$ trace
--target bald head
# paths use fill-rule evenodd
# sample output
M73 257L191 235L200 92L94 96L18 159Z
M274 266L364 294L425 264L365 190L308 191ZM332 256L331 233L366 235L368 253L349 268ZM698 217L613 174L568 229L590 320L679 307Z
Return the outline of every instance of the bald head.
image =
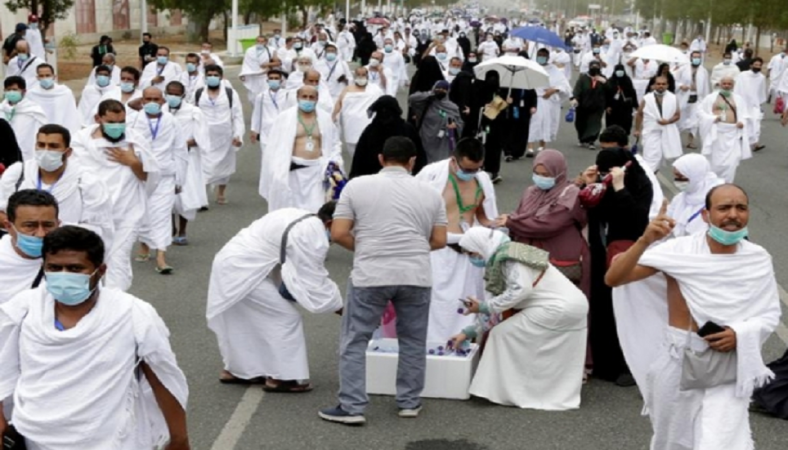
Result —
M23 53L27 54L29 51L29 45L27 41L23 40L19 40L16 44L16 49L17 53Z
M314 69L309 69L311 70L306 71L304 75L304 84L311 86L318 86L320 81L321 75L318 71Z
M297 90L297 98L300 100L312 100L316 101L318 98L318 89L314 86L305 84Z
M143 98L146 103L151 101L163 103L163 93L159 88L155 87L149 87L143 90Z
M735 79L732 77L728 76L724 76L720 81L719 83L719 87L724 90L730 91L733 90L735 83Z

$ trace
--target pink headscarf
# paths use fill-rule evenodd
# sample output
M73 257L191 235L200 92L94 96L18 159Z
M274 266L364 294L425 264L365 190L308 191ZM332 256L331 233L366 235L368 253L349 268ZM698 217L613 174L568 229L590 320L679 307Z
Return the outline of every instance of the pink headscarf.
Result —
M544 166L556 182L554 187L548 190L543 190L535 186L528 187L524 193L517 211L518 217L523 218L549 214L554 206L570 209L574 208L580 189L571 181L567 179L567 164L564 156L560 151L552 149L545 149L537 154L533 162L533 167L540 165Z

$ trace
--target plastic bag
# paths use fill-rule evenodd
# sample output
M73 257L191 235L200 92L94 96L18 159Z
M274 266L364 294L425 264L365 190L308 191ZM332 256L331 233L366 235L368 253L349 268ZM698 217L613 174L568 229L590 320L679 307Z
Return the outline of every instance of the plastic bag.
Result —
M565 117L565 121L569 123L573 122L575 118L575 109L574 107L569 109Z
M781 114L784 112L785 108L785 102L783 98L781 97L777 97L775 101L774 110L772 111L776 114Z

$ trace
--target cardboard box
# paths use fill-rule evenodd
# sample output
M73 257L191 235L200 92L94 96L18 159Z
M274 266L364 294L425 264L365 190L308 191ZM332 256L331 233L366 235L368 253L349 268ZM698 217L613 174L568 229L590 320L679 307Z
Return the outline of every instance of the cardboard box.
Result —
M427 398L437 398L466 400L470 398L468 390L480 357L478 346L472 343L470 354L464 357L427 355L425 386L421 396ZM371 341L366 352L366 389L368 394L377 395L396 395L396 380L398 357L397 352L387 353L372 350L377 346L396 349L398 340L385 338Z

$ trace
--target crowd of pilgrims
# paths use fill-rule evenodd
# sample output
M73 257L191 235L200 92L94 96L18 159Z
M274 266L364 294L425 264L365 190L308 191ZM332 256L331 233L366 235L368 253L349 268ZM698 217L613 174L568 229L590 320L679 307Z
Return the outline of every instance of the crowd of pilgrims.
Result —
M223 383L261 383L272 392L311 391L300 312L275 303L294 298L310 312L342 312L342 299L322 264L328 245L296 226L302 218L295 210L317 215L311 231L326 234L343 188L389 167L383 149L402 136L416 149L409 171L444 198L449 245L431 253L433 285L426 342L459 343L489 335L489 342L470 392L500 404L551 410L579 408L581 388L590 375L625 387L643 383L629 368L624 354L632 336L617 326L613 290L604 281L613 254L623 251L616 243L637 241L653 218L665 213L675 220L674 239L708 229L699 215L710 190L728 181L705 155L663 152L632 155L630 134L649 140L641 99L679 91L669 64L647 71L648 61L628 58L632 49L656 43L648 33L610 28L603 37L589 28L566 28L567 49L550 48L509 35L519 19L473 18L449 13L438 17L408 16L346 22L332 17L285 37L278 29L262 35L245 52L240 74L246 92L241 96L226 78L223 61L208 42L178 63L167 47L156 45L147 33L139 50L139 66L117 67L111 38L103 37L92 53L94 66L79 99L57 77L45 54L34 54L23 23L17 27L18 38L4 48L7 66L0 120L1 153L0 210L8 234L2 241L0 264L22 278L1 288L0 305L29 285L38 286L41 249L14 221L31 190L45 191L57 200L61 223L81 225L100 237L107 254L103 286L120 296L132 286L132 263L154 260L157 273L174 274L165 257L170 245L188 245L187 226L209 207L209 191L216 197L213 207L231 209L227 187L236 171L236 154L247 138L261 149L259 194L268 201L269 215L240 232L214 260L208 303L208 325L218 336L225 367L220 378ZM548 72L549 87L511 90L494 70L478 80L474 67L504 54L533 59ZM499 215L493 184L501 182L501 162L533 157L533 178L514 212ZM598 151L595 164L577 176L569 175L565 155L550 148L569 104L572 108L579 144ZM291 227L296 248L290 266L266 238L266 233L286 234ZM665 209L655 170L667 171L682 190ZM695 99L708 93L708 74L693 56L690 72ZM170 394L185 403L181 376L168 367ZM495 256L523 263L529 271L514 272L491 263ZM63 236L96 244L91 238L65 226ZM407 109L396 100L400 91L408 91ZM730 91L725 73L714 84ZM506 309L525 320L502 320ZM250 336L261 341L250 348L241 342ZM484 302L485 292L495 292L495 301ZM687 124L697 137L703 125ZM579 67L579 77L572 88L573 67ZM601 193L587 194L592 186L604 186ZM243 105L248 104L252 115L244 118ZM69 247L53 238L47 245ZM148 317L156 314L146 310L135 314ZM498 278L485 277L484 266ZM47 204L40 197L27 204ZM167 355L161 365L174 365Z

